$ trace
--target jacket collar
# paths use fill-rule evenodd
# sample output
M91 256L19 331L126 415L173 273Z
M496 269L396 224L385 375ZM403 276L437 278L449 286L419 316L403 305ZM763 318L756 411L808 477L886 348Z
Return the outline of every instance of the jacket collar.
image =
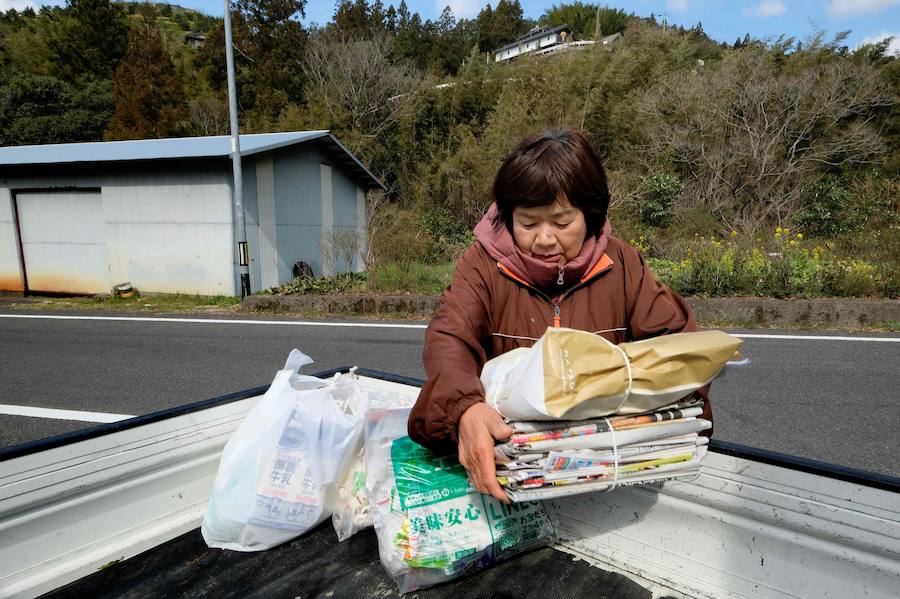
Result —
M605 252L591 270L583 275L577 284L572 286L562 294L565 295L611 269L614 263ZM530 283L514 273L501 262L499 260L496 264L502 274L524 286L536 291L543 296L548 297L546 294Z

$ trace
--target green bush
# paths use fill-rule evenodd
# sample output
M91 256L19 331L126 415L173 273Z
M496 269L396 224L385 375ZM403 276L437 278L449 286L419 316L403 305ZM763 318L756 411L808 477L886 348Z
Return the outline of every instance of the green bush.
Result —
M897 261L875 262L835 256L832 249L834 244L809 246L802 233L791 234L790 230L778 228L770 241L750 244L733 236L726 239L696 237L683 247L683 259L649 258L648 263L659 279L682 295L707 296L815 297L819 296L856 297L897 297L900 292L900 266Z
M639 209L639 216L642 223L652 226L663 227L670 222L672 214L672 207L675 201L682 192L683 186L678 177L664 173L651 176L643 179Z
M845 177L829 176L823 180L807 187L804 191L801 207L794 219L798 226L812 235L820 237L833 237L851 230L854 226L849 217L848 208L851 198L851 194Z
M312 278L297 277L282 285L265 290L265 294L320 294L347 293L361 290L366 280L366 273L347 272L329 276L323 276Z

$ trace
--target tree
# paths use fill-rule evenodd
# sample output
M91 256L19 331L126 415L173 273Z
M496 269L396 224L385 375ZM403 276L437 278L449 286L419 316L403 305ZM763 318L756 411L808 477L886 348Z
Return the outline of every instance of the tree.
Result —
M493 52L498 46L496 40L493 34L493 23L494 17L493 10L489 2L479 13L476 19L476 24L479 36L479 51L484 52Z
M638 103L647 121L647 171L652 173L657 164L674 164L680 171L687 202L700 203L728 227L754 232L767 222L782 223L797 210L805 189L829 169L844 169L879 162L884 151L877 129L869 123L880 110L893 104L896 99L871 66L843 60L812 61L797 51L781 64L771 52L755 48L748 48L730 54L718 69L707 69L695 76L670 75Z
M0 146L74 142L100 140L112 113L112 87L110 81L91 81L79 89L53 76L19 74L6 84L0 87Z
M127 48L128 25L124 8L107 0L67 0L65 9L48 42L53 60L51 73L71 83L84 79L111 79Z
M331 127L343 129L350 137L351 147L358 150L374 141L386 130L396 124L413 106L412 101L421 81L421 74L405 59L395 60L391 59L391 42L388 36L382 35L364 40L347 40L326 32L310 39L302 70L307 78L308 103L327 115Z
M299 19L304 16L305 0L238 0L234 5L235 11L231 14L236 76L240 108L247 113L244 123L255 123L257 129L268 128L288 105L300 103L303 97L303 82L300 68L308 35ZM214 88L221 91L225 86L224 24L219 24L211 31L197 57L197 62L205 71Z
M500 0L497 5L493 13L493 21L489 38L495 45L494 49L504 44L511 42L527 31L530 24L525 20L523 10L519 0Z
M143 5L139 11L140 17L129 33L127 54L116 72L114 97L115 112L105 137L112 140L159 138L171 136L177 133L185 116L183 84L177 75L173 62L164 45L163 38L155 24L156 12L152 5Z
M543 14L540 23L554 27L569 24L576 39L594 39L599 25L599 33L601 37L623 32L626 28L630 17L622 10L577 2L554 5Z

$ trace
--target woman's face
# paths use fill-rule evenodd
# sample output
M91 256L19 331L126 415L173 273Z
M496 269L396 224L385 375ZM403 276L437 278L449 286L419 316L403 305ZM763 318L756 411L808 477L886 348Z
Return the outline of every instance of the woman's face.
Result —
M566 199L561 199L551 205L531 208L514 208L512 216L514 241L520 249L533 257L554 263L567 262L577 257L585 240L587 229L586 222L582 211L574 207Z

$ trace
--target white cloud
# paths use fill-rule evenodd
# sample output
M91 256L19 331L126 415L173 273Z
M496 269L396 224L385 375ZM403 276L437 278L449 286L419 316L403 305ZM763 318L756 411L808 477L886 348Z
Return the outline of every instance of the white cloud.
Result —
M445 7L450 7L456 19L469 18L475 17L487 3L486 0L435 0L436 11L438 15L442 12Z
M885 32L880 34L867 37L861 41L859 45L874 44L878 43L889 37L893 38L889 44L887 52L896 56L900 57L900 32Z
M867 14L878 12L895 5L900 4L900 0L831 0L828 6L828 14L832 17L855 17Z
M678 12L685 12L688 8L688 0L667 0L667 9Z
M787 8L781 0L764 0L757 5L743 10L743 15L749 17L769 17L783 15L787 10Z

